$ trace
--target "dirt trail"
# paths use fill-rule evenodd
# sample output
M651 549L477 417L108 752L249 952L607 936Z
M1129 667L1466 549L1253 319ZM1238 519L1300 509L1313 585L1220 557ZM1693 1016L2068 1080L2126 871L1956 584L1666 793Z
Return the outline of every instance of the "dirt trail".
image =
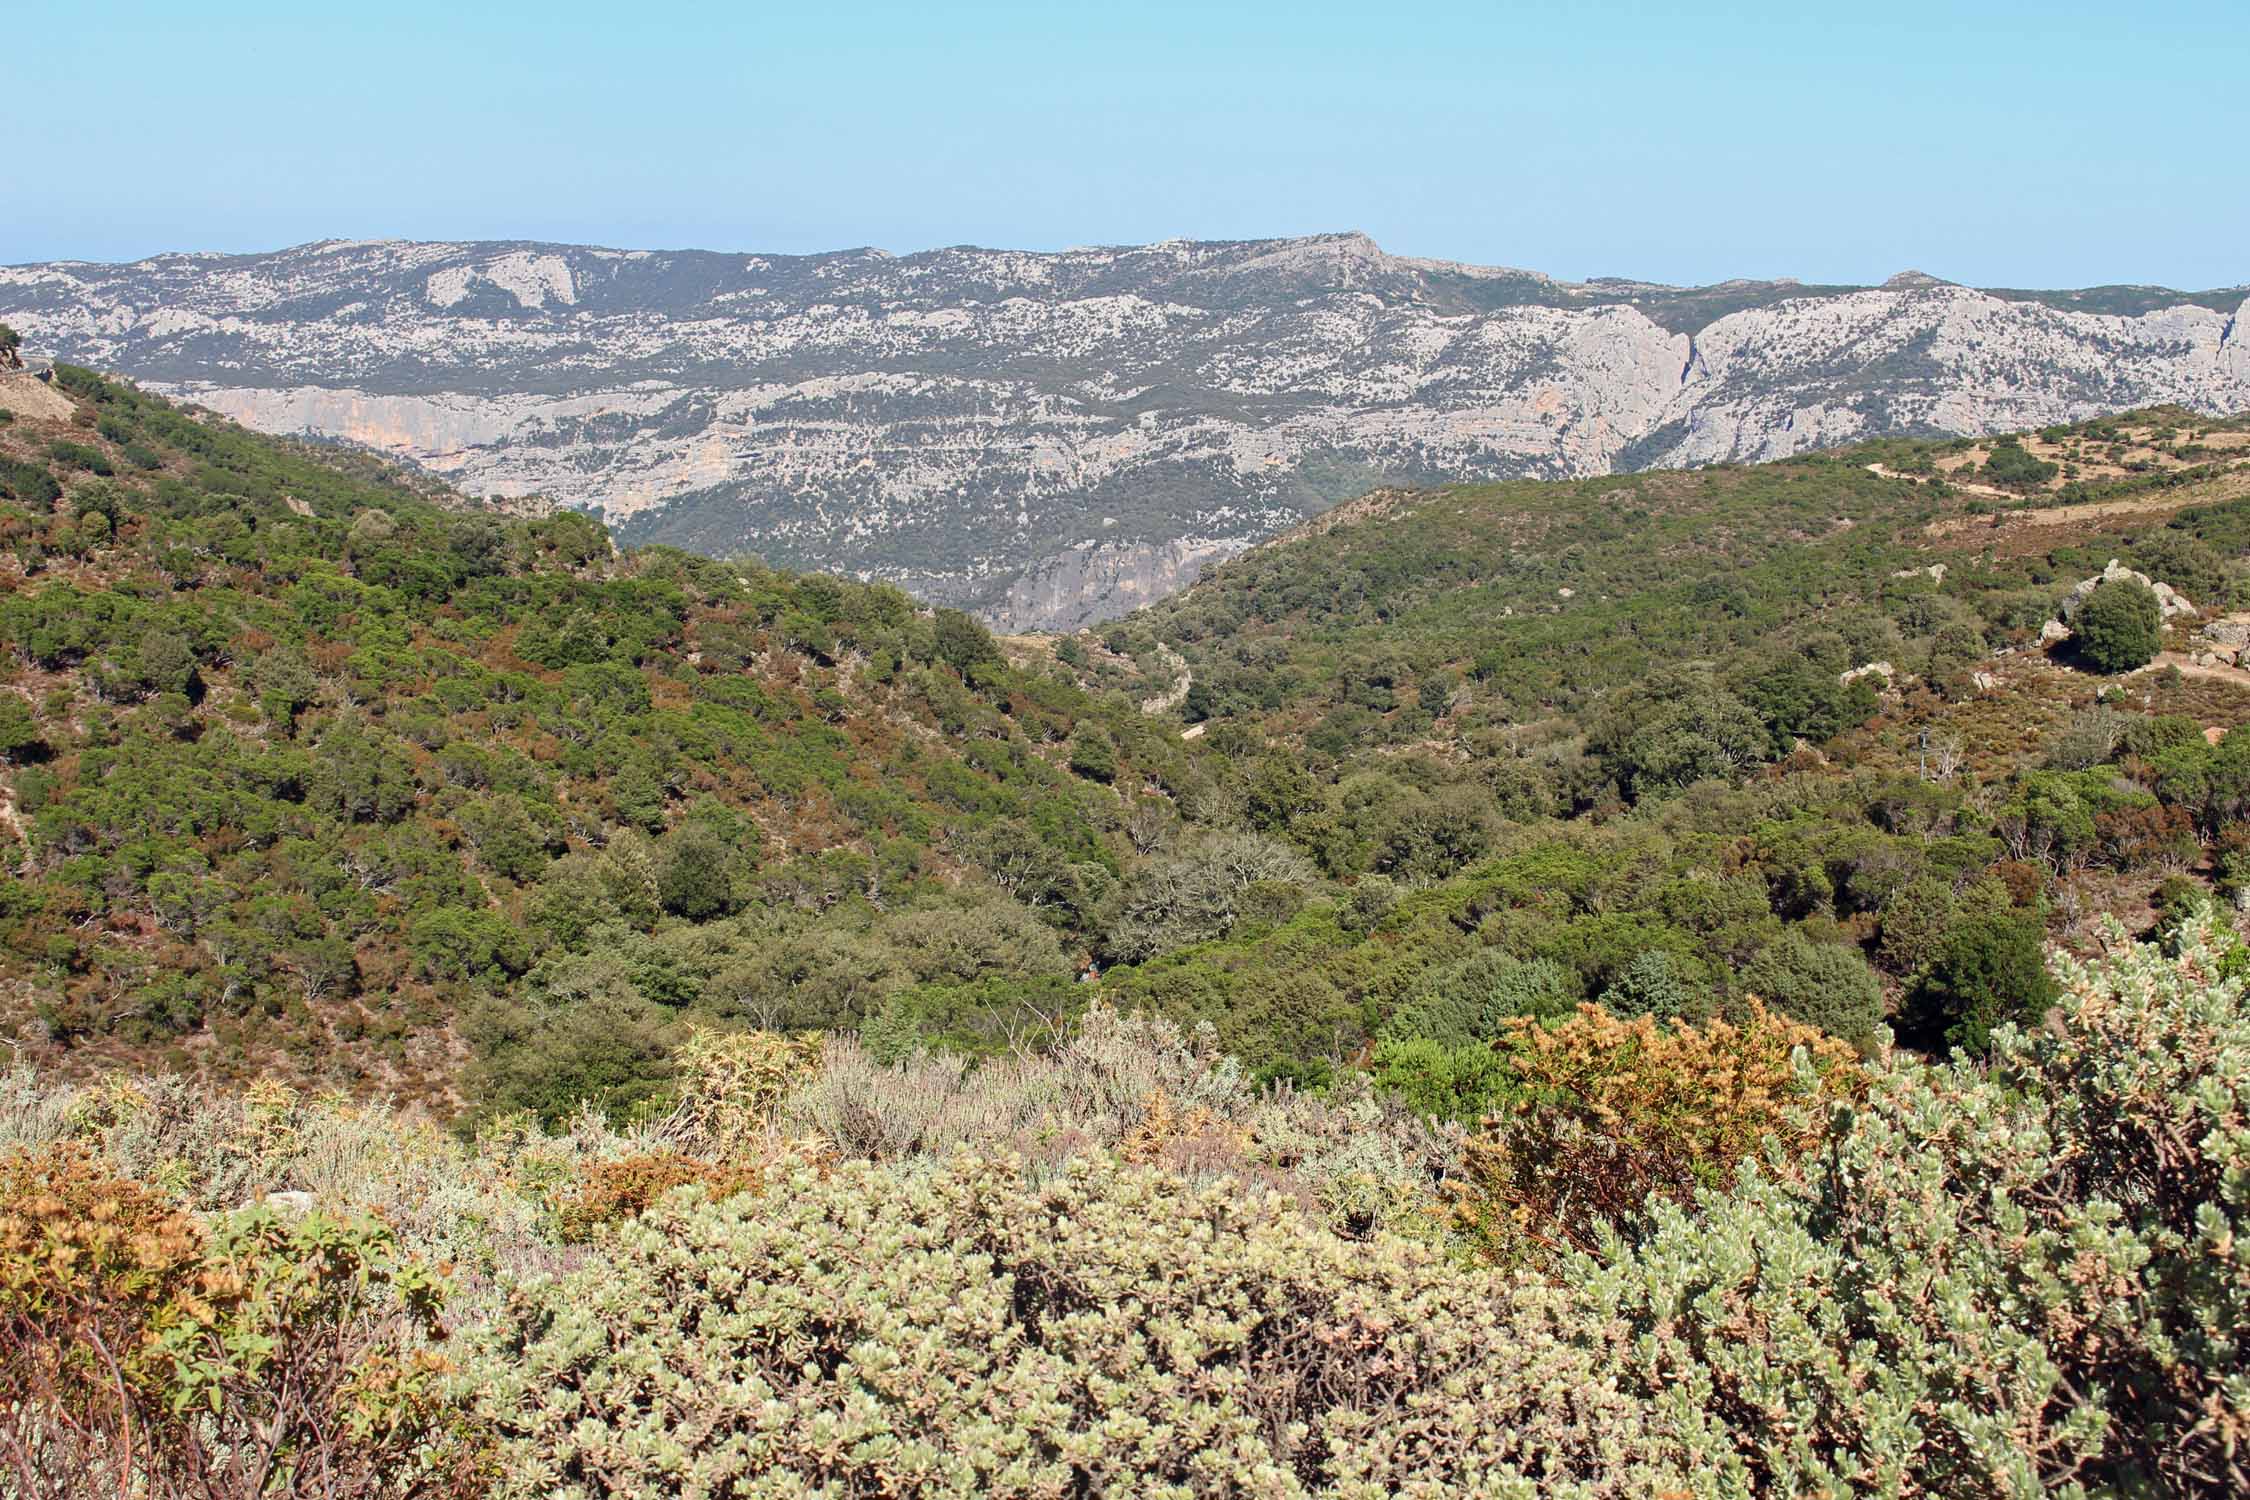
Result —
M2184 654L2167 651L2161 653L2146 666L2135 670L2131 675L2162 671L2166 667L2174 668L2183 676L2231 683L2250 689L2250 672L2238 667L2198 664Z
M1143 713L1152 716L1172 712L1183 705L1194 681L1192 670L1186 660L1168 645L1159 642L1156 652L1167 670L1177 674L1170 688L1158 695L1142 701L1140 706Z
M2021 507L1991 515L1969 516L1933 521L1924 529L1927 535L1939 536L1998 525L2058 525L2123 516L2168 514L2196 505L2215 503L2250 496L2250 471L2239 470L2206 482L2148 496L2047 507ZM2001 492L1982 489L1981 493L1996 494Z
M1947 476L1943 476L1949 487L1958 492L2014 500L2022 498L2013 492L1970 482L1955 480ZM1915 476L1891 469L1885 465L1875 462L1864 465L1866 471L1882 478L1918 483L1926 476Z

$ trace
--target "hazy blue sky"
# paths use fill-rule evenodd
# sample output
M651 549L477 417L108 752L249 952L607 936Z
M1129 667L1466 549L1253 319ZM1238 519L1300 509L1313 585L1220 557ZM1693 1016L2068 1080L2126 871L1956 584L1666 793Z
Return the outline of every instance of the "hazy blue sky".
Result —
M619 245L801 251L867 244L903 251L964 242L1025 248L1362 228L1393 251L1591 275L1701 281L1735 275L1866 281L1911 265L1967 282L2047 286L2136 280L2199 287L2250 282L2250 33L2240 0L2139 4L1656 4L1031 4L520 4L507 0L392 0L384 5L78 3L13 6L1 28L8 120L0 153L0 263L63 257L123 259L170 249L254 250L325 237L538 238Z

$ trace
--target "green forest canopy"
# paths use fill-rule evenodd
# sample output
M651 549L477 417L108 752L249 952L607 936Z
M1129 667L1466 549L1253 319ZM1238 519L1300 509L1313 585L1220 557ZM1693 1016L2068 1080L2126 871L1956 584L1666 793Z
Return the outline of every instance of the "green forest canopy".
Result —
M2194 888L2244 884L2250 738L2208 743L2204 726L2240 722L2241 690L2210 681L2136 677L2125 690L2046 663L2030 647L2064 590L2116 555L2214 605L2238 598L2250 549L2250 503L2199 499L2202 471L2121 486L2165 508L2016 544L2010 530L1932 542L1923 524L1962 507L1945 487L1870 474L1863 452L1686 473L1450 489L1408 497L1382 519L1255 551L1171 602L1060 643L997 641L972 619L875 586L650 548L620 554L585 516L508 521L369 464L258 436L65 366L77 422L0 427L0 539L19 564L0 597L10 683L0 724L22 860L0 884L0 928L16 1039L73 1067L129 1059L237 1076L273 1069L485 1112L519 1104L556 1119L586 1096L626 1114L660 1104L685 1023L855 1031L882 1055L1034 1047L1094 996L1197 1024L1266 1073L1312 1083L1357 1064L1455 1114L1480 1107L1474 1053L1515 1015L1736 1013L1752 991L1856 1044L1885 1022L1925 1047L1970 1042L2046 1003L2037 950L2095 908L2161 915ZM1174 683L1173 650L1193 673L1180 718L1137 707ZM2007 649L2005 692L1974 683Z

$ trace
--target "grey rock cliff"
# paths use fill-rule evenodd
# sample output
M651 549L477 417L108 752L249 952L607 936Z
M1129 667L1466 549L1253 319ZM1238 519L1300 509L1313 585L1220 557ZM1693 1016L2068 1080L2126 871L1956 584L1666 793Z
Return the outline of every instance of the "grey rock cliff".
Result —
M1162 245L1041 254L960 248L895 258L873 249L794 257L489 243L329 242L258 256L172 255L123 266L66 263L0 268L0 314L40 350L126 374L268 430L343 438L419 464L478 494L547 497L598 511L625 536L893 579L926 596L975 606L1008 628L1066 627L1119 612L1190 579L1200 566L1381 484L1461 477L1571 476L1671 464L1768 458L1888 431L1976 432L2034 425L2159 401L2216 411L2250 408L2250 341L2233 333L2247 295L2117 287L2063 293L1981 292L1910 272L1874 289L1754 281L1680 289L1623 281L1563 283L1533 273L1390 256L1362 235Z

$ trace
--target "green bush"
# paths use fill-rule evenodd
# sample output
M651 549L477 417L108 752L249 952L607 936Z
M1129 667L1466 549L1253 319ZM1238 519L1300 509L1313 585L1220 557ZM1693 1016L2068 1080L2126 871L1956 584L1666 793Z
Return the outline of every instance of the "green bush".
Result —
M2079 655L2098 672L2117 673L2133 670L2153 660L2162 643L2162 619L2160 603L2152 589L2132 579L2116 579L2098 584L2080 608L2074 620L2073 640Z
M39 752L44 747L43 732L29 704L14 693L0 694L0 756L17 762Z
M1859 1047L1869 1045L1884 1016L1884 996L1879 980L1859 952L1848 947L1810 941L1801 930L1793 928L1761 953L1742 973L1741 985L1785 1014Z
M2015 911L1970 916L1948 932L1934 962L1909 996L1899 1027L1903 1039L1929 1050L1957 1047L1980 1053L2003 1024L2034 1023L2056 992L2044 964L2041 926L2036 917Z
M1493 1108L1505 1094L1510 1073L1506 1063L1489 1044L1448 1045L1425 1036L1378 1042L1371 1056L1370 1071L1377 1086L1422 1116L1472 1124Z
M1090 729L1081 732L1072 742L1069 765L1074 774L1106 785L1114 781L1118 770L1117 749L1107 734L1097 729Z
M737 905L733 869L737 857L715 830L693 823L684 825L667 838L658 870L658 894L666 911L695 922L708 921L733 911Z
M1498 949L1483 949L1468 957L1424 973L1383 1029L1391 1039L1425 1037L1455 1047L1474 1042L1490 1043L1501 1035L1508 1020L1521 1015L1552 1020L1573 1013L1582 998L1575 976L1551 958L1524 960Z
M1613 1015L1623 1018L1653 1016L1662 1019L1685 1019L1701 1014L1706 1007L1704 997L1694 993L1683 979L1673 955L1662 949L1648 949L1637 954L1621 968L1613 982L1600 994L1600 1004Z
M2009 488L2028 489L2044 484L2059 472L2057 465L2035 458L2013 438L2003 438L1995 442L1980 472L1990 482Z

